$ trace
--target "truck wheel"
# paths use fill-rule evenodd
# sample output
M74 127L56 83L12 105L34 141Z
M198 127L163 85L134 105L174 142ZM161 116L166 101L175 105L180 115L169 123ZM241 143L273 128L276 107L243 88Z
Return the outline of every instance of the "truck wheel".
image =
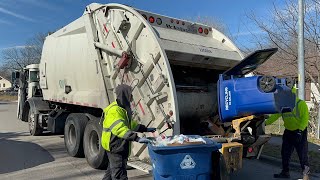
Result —
M108 160L106 152L101 145L101 141L102 129L101 125L99 125L99 119L91 119L88 123L85 129L84 136L84 148L85 156L87 161L90 166L96 169L106 169L108 165Z
M70 156L75 157L84 157L83 144L83 136L86 125L88 121L88 119L84 114L78 113L73 113L68 116L66 122L64 130L64 140L67 151Z
M29 108L28 117L28 122L30 134L33 136L37 136L41 134L42 134L43 130L40 126L38 122L38 114L36 114L30 109Z
M259 78L259 86L262 91L266 93L268 93L274 91L276 87L276 81L274 77L270 76L261 76L263 77Z

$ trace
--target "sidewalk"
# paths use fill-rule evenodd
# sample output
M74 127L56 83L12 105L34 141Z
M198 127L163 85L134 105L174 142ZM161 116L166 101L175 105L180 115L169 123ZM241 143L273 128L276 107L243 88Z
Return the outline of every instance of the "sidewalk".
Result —
M272 136L272 137L269 141L268 143L270 144L277 145L281 146L282 144L282 136ZM320 153L320 145L319 145L309 142L308 146L308 150L311 151Z
M272 137L269 141L265 146L262 152L262 158L267 160L268 161L276 161L279 165L281 168L281 154L282 136L272 136ZM311 167L312 176L320 179L320 145L319 145L309 142L308 147L308 151L310 167ZM294 152L291 159L292 159L290 165L291 168L296 171L300 171L300 167L299 160L297 156L296 152Z

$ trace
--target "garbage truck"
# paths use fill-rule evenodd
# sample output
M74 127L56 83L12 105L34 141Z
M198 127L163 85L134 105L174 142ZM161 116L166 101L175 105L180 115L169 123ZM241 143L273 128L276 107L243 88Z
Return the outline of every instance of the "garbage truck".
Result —
M43 47L40 63L26 66L23 71L13 73L13 78L19 81L19 95L17 115L19 119L28 123L31 136L39 135L44 131L48 131L54 134L64 134L65 146L69 155L75 157L85 157L89 165L100 170L107 166L108 160L105 152L100 143L103 117L103 110L115 100L115 89L118 84L129 84L133 90L133 118L148 127L156 127L159 133L168 136L179 134L200 135L214 139L224 145L221 151L228 164L228 170L232 171L241 168L241 157L256 157L261 151L261 147L270 137L264 134L263 113L273 113L292 108L292 102L274 94L287 94L286 98L293 98L288 92L289 81L266 76L255 76L250 81L246 75L251 72L275 53L276 49L259 50L245 58L233 42L225 35L216 29L206 25L165 16L141 10L119 4L100 4L94 3L87 6L82 16L46 37ZM146 145L133 143L129 165L148 172L152 167L147 162L149 157ZM237 97L252 99L249 102L261 99L264 95L268 96L267 100L259 104L243 105L236 101ZM231 95L241 90L247 90L251 88L257 93ZM234 105L240 108L232 115L224 113ZM222 86L228 81L233 81L233 86ZM251 106L259 106L260 111L255 109ZM249 80L241 82L241 78Z

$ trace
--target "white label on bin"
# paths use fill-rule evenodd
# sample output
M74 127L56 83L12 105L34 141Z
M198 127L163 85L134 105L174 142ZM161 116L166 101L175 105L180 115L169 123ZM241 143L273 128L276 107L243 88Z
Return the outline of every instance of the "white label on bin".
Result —
M182 161L180 165L181 169L191 169L195 168L196 164L195 162L190 155L186 155Z
M225 96L225 110L229 111L227 110L229 110L229 105L230 107L232 103L231 98L231 91L229 91L228 87L225 87L225 94L224 92Z

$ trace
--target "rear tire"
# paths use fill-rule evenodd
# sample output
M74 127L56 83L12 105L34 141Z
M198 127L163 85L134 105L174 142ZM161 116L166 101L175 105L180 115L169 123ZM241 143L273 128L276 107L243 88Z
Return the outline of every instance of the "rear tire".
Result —
M86 125L88 121L88 119L84 114L78 113L73 113L68 116L66 122L64 130L64 140L67 151L70 156L75 157L84 157L83 144L83 136Z
M32 136L37 136L42 134L43 130L39 124L38 121L38 114L35 114L30 108L28 114L28 119L29 131Z
M88 163L92 168L99 169L107 169L108 165L108 158L106 152L103 148L101 144L102 128L100 124L99 126L99 119L91 119L88 123L85 129L83 142L84 140L84 150L86 159Z

